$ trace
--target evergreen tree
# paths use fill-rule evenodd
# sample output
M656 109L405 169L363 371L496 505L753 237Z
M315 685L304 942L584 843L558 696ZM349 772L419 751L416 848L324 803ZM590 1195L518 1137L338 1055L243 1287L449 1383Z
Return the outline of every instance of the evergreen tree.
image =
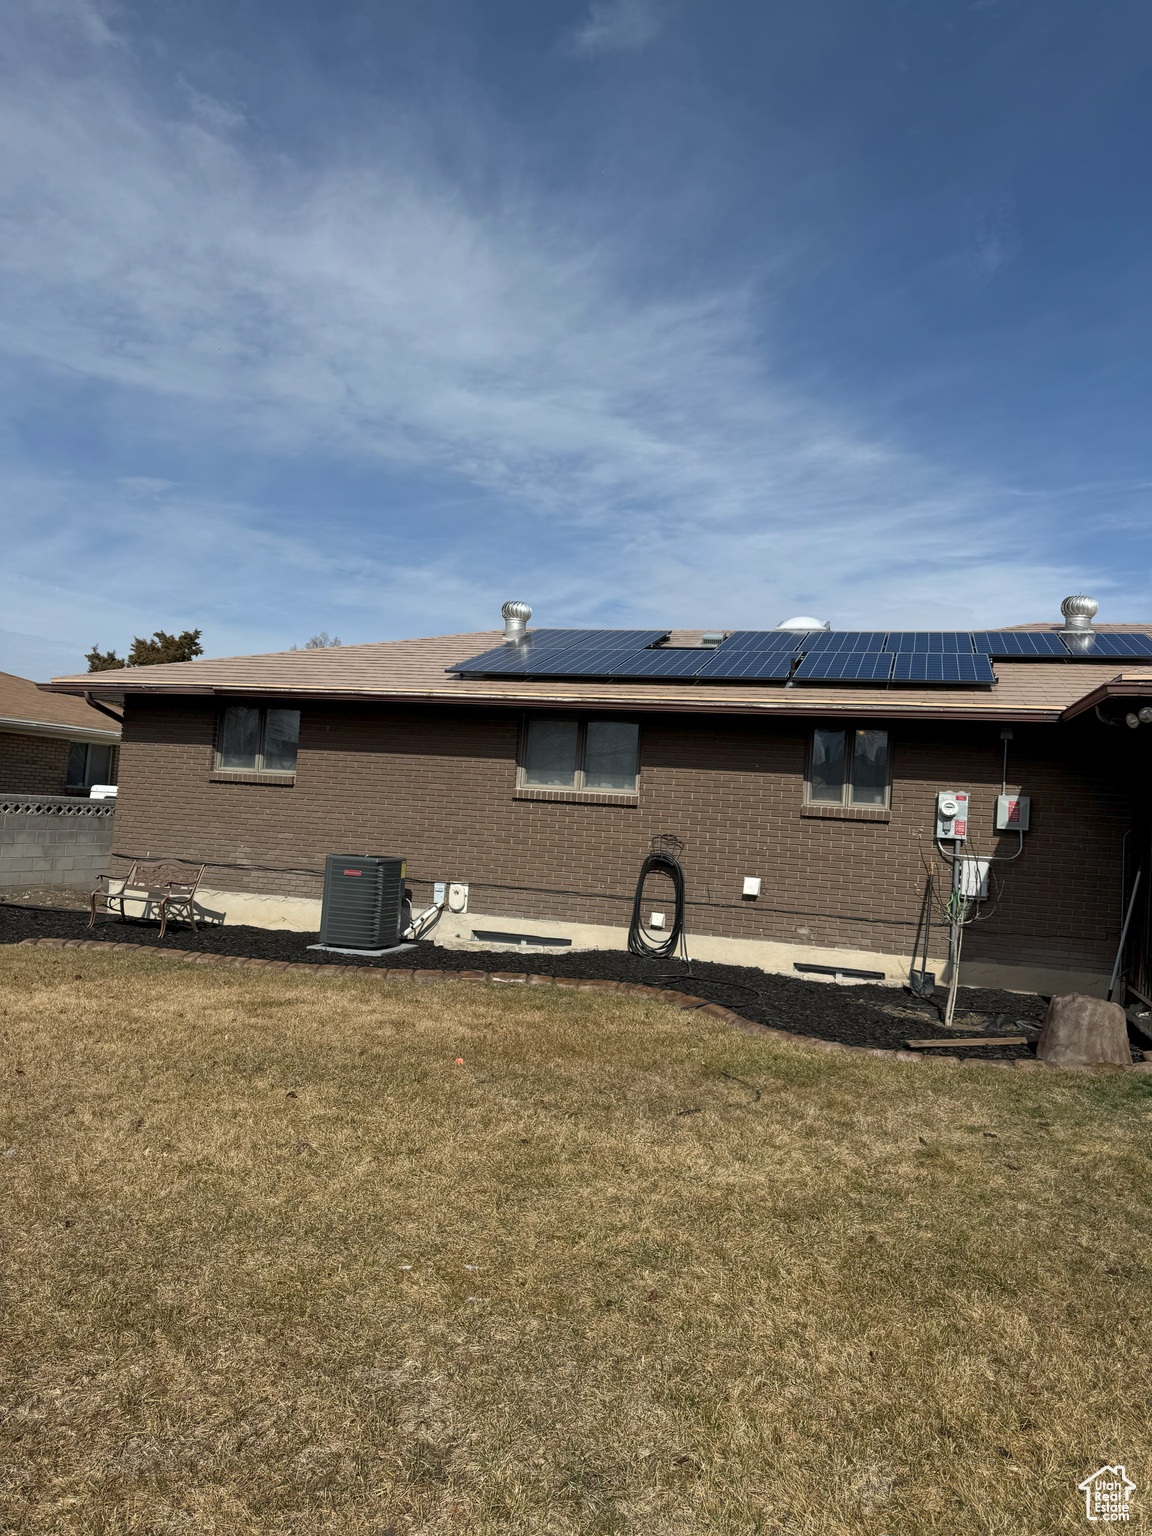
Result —
M115 651L101 652L96 645L86 656L90 673L122 668L188 661L204 653L200 643L201 629L183 631L179 636L160 631L154 632L151 639L135 637L127 661L118 657Z
M155 631L151 640L135 637L127 662L128 666L142 666L189 661L204 653L200 643L201 629L183 631L178 637L162 631Z
M125 667L125 662L117 656L113 649L103 654L95 644L91 651L87 654L88 672L92 673L121 668Z

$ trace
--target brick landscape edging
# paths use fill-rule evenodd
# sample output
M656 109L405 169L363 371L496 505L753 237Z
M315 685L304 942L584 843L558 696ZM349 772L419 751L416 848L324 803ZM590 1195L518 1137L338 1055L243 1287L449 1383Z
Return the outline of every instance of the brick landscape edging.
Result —
M721 1020L746 1033L775 1038L819 1050L863 1054L921 1065L1085 1072L1116 1071L1152 1071L1152 1061L1127 1065L1102 1063L1089 1066L1060 1066L1034 1059L1017 1058L1011 1061L992 1061L976 1057L938 1057L910 1051L852 1045L795 1034L752 1021L725 1007L687 994L627 982L557 977L540 973L422 970L263 960L135 943L46 937L23 939L14 947L33 946L72 950L147 953L166 960L231 968L244 968L320 976L356 976L381 982L406 981L421 983L456 981L502 984L548 985L577 990L607 991L644 997Z

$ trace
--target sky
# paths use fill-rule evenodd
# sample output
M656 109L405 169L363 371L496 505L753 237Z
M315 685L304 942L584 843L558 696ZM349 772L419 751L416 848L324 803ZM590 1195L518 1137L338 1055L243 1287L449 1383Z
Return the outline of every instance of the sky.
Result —
M352 643L498 627L504 598L526 598L540 626L768 627L806 613L843 628L968 628L1056 618L1065 594L1089 591L1105 620L1152 620L1152 469L1149 252L1152 8L1140 0L246 0L0 0L0 504L4 508L0 668L39 678L83 669L88 648L126 650L135 635L200 627L209 656L285 649L322 629Z

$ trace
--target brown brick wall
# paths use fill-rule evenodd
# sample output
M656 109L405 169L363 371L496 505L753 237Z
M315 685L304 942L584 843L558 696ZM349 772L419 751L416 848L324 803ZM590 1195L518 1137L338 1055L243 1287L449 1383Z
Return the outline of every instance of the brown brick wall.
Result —
M126 856L176 855L224 866L207 872L212 886L318 897L324 856L332 851L404 855L417 903L437 878L467 881L474 911L504 916L626 925L638 866L654 834L670 832L683 839L690 932L899 953L910 949L931 843L935 792L951 786L972 792L973 852L1012 852L1016 838L995 839L991 828L1001 769L1000 729L994 722L950 727L893 722L893 809L888 823L809 819L800 815L808 724L653 715L642 722L639 807L540 802L513 798L519 719L510 713L305 705L295 786L210 782L214 714L209 703L131 699L121 763L117 847ZM989 918L968 931L966 958L1096 969L1108 966L1118 930L1120 840L1129 823L1131 741L1094 724L1015 728L1007 782L1032 796L1032 826L1019 861L1001 865L1003 892ZM742 876L762 877L762 898L741 900Z
M14 793L52 795L64 795L70 743L66 740L5 732L0 734L0 793Z

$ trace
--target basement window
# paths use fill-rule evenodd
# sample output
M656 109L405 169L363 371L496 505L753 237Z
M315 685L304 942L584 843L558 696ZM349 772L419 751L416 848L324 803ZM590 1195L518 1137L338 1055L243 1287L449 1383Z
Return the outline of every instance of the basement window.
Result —
M217 771L271 775L292 775L296 771L300 718L300 710L240 705L227 707L220 719L215 765Z
M634 798L637 791L638 726L635 722L562 720L537 718L527 722L516 787L523 792L573 791L595 795L626 795Z
M836 807L881 811L888 810L890 794L889 745L887 731L864 728L832 730L817 729L813 732L805 791L805 804L814 807Z

